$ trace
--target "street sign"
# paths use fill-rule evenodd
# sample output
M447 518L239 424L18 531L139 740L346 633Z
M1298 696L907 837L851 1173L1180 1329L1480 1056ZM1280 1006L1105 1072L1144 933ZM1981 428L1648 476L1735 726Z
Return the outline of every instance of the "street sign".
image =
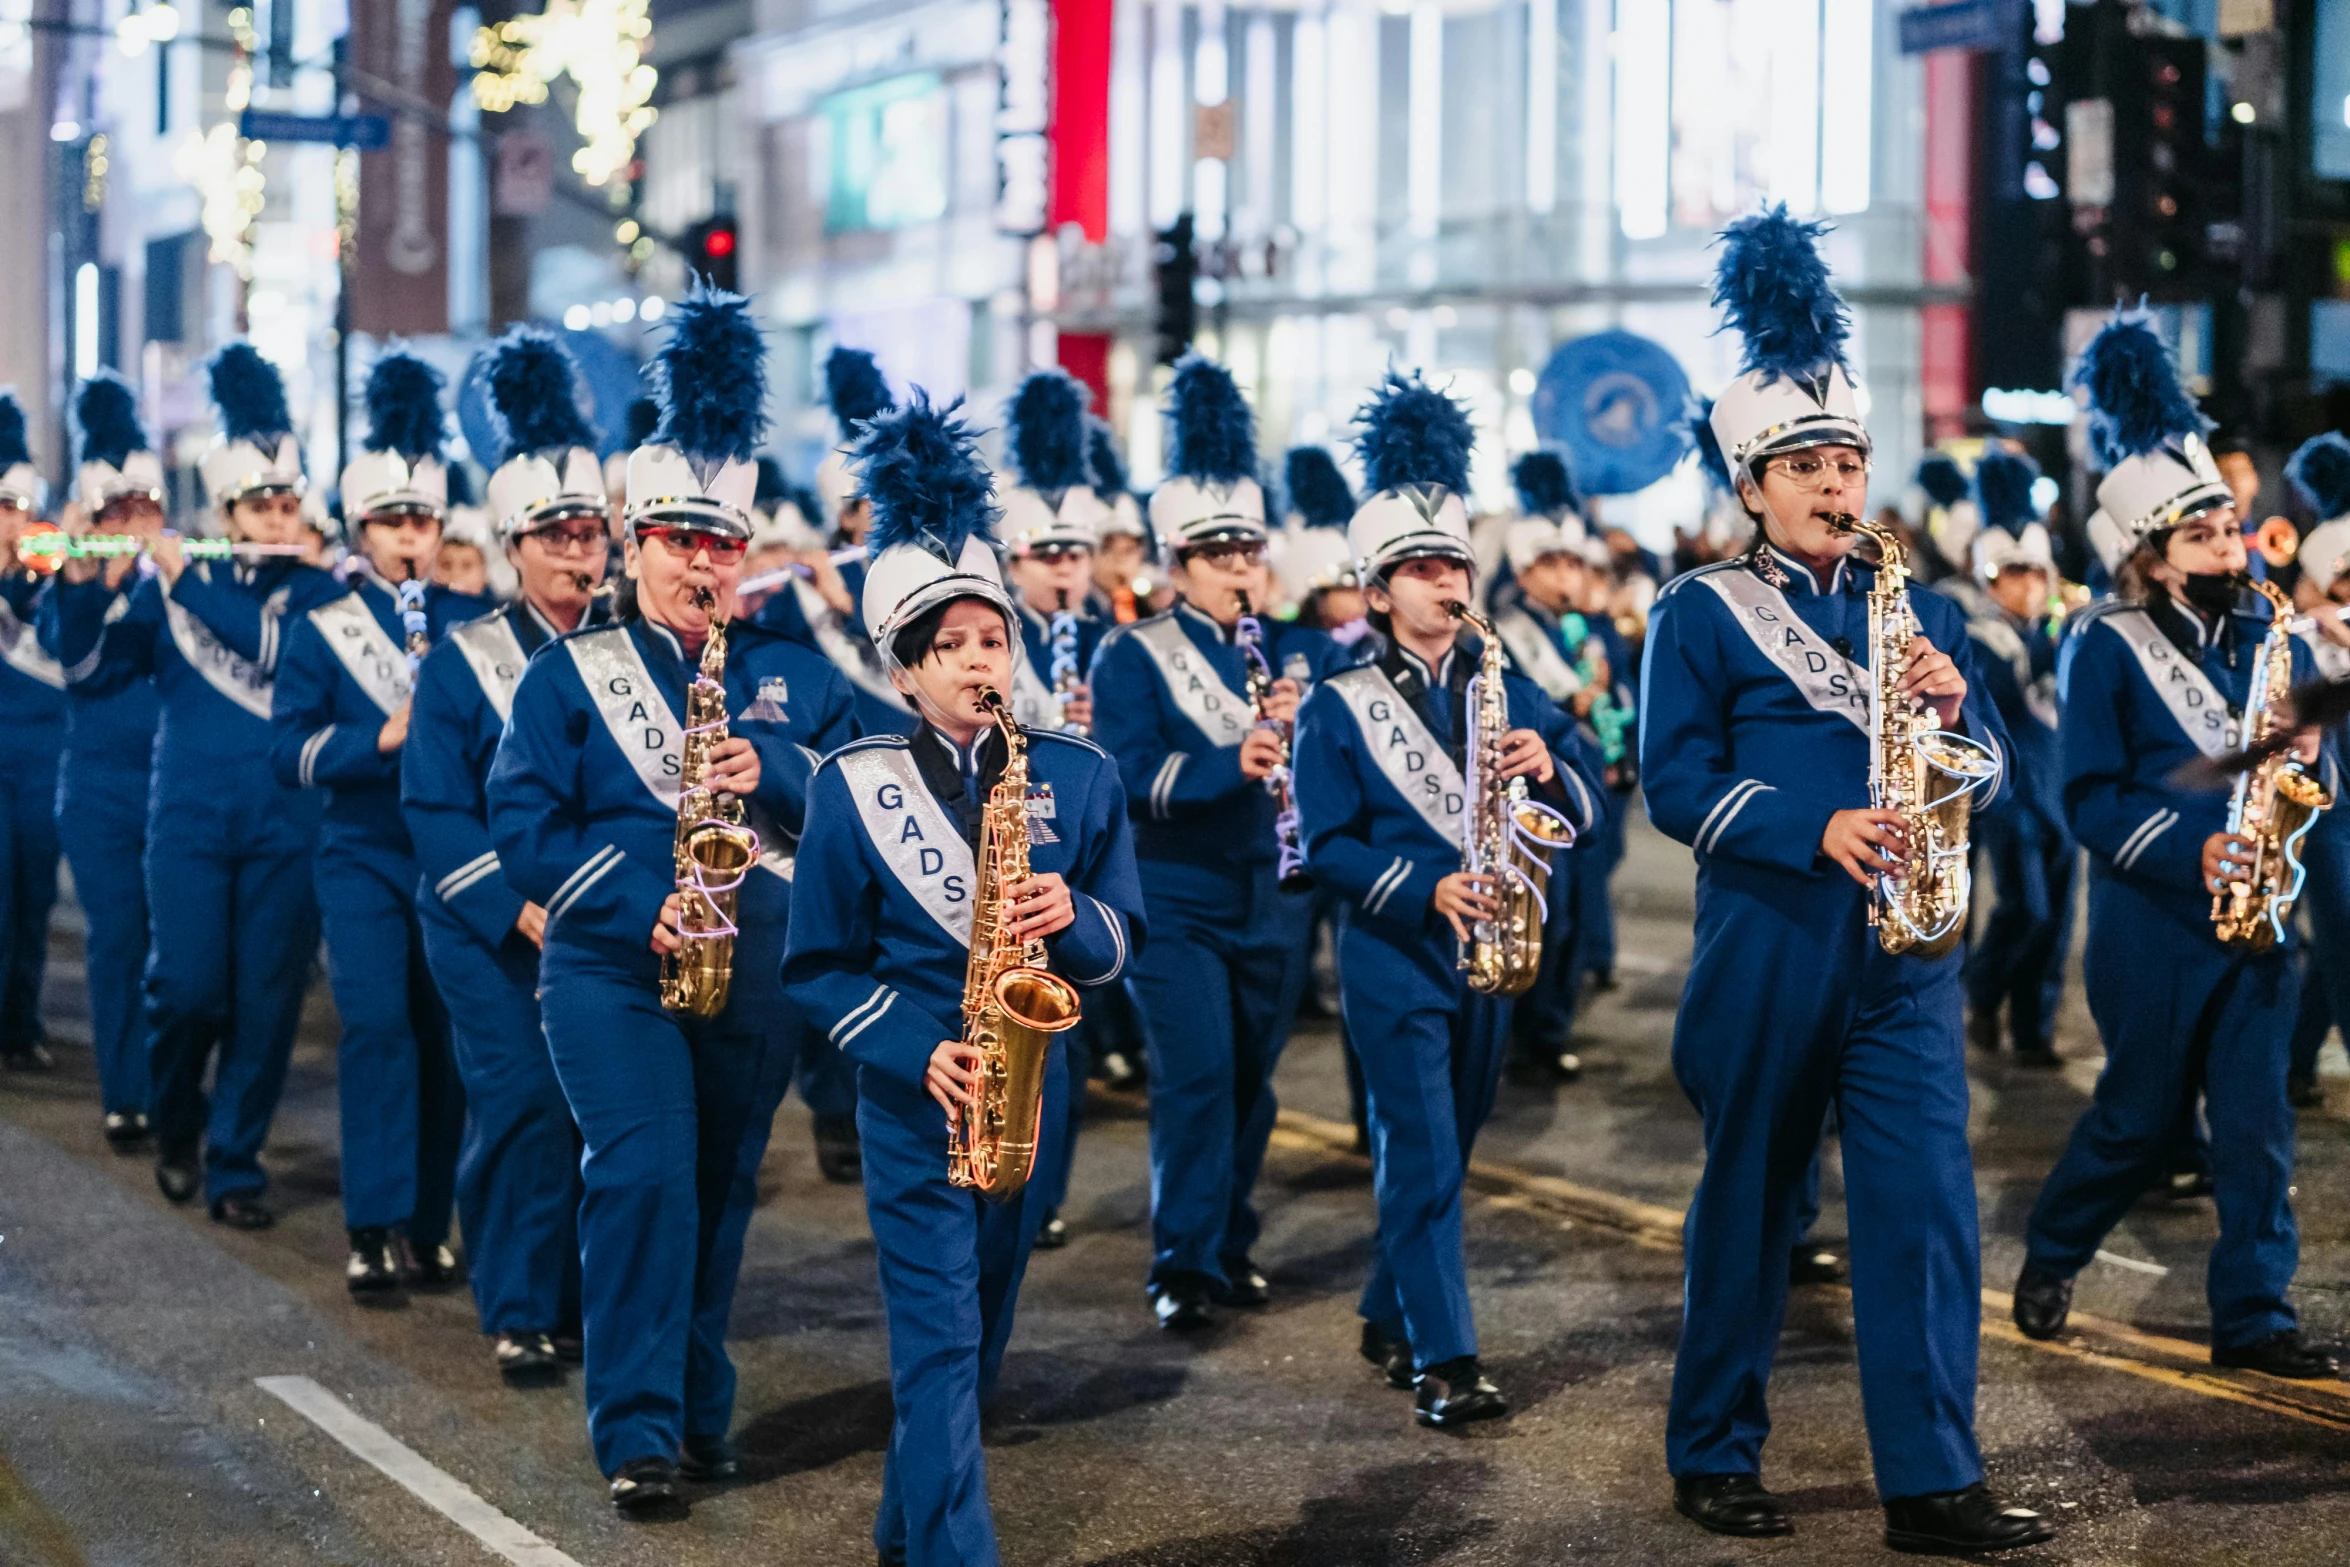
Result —
M391 123L387 116L368 114L311 116L246 109L239 121L239 135L248 140L323 143L365 151L379 151L390 145Z
M1905 55L1948 49L1996 49L2016 38L2021 26L2020 0L1952 0L1948 3L1920 7L1901 12L1898 18L1899 49Z

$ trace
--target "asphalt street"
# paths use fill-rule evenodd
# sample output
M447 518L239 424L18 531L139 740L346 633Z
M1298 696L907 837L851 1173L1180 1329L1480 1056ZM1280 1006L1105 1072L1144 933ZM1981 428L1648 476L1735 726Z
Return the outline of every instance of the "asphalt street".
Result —
M1794 1539L1744 1545L1702 1535L1672 1514L1662 1464L1662 1419L1679 1308L1675 1215L1698 1176L1696 1122L1671 1079L1665 1053L1689 938L1686 854L1640 829L1621 879L1623 982L1587 1011L1585 1079L1562 1089L1509 1086L1484 1144L1469 1247L1486 1360L1517 1412L1462 1436L1428 1434L1356 1354L1353 1302L1370 1258L1368 1165L1345 1152L1345 1098L1331 1029L1303 1029L1280 1073L1287 1116L1261 1189L1275 1304L1185 1341L1155 1331L1143 1301L1148 1183L1140 1105L1099 1101L1078 1156L1067 1250L1037 1255L988 1438L991 1493L1007 1563L1198 1567L1251 1564L1883 1562L1861 1422L1848 1297L1833 1288L1798 1292L1779 1357L1766 1477L1798 1510ZM500 1556L257 1380L307 1377L335 1411L374 1423L428 1492L468 1487L515 1561L583 1564L866 1563L889 1414L879 1298L859 1193L820 1180L797 1099L778 1118L734 1320L746 1481L698 1493L688 1520L634 1527L612 1517L588 1455L577 1384L521 1393L498 1384L465 1295L418 1296L400 1311L355 1308L341 1288L331 1015L320 984L267 1159L284 1221L262 1235L233 1234L159 1199L145 1158L115 1158L99 1136L74 911L60 908L48 1000L60 1071L0 1080L0 1562L50 1564L492 1563ZM2336 1563L2350 1534L2350 1390L2212 1372L2202 1359L2209 1204L2140 1208L2080 1282L2085 1330L2058 1346L2025 1345L1987 1306L1979 1425L1995 1483L2065 1526L2056 1545L2008 1559L2029 1563ZM1987 1286L2011 1283L2029 1203L2093 1081L2099 1052L2076 994L2063 1019L2060 1074L1976 1062L1974 1106ZM2299 1205L2305 1252L2297 1302L2318 1338L2350 1334L2350 1080L2334 1071L2329 1106L2304 1114ZM1822 1237L1842 1234L1832 1161Z

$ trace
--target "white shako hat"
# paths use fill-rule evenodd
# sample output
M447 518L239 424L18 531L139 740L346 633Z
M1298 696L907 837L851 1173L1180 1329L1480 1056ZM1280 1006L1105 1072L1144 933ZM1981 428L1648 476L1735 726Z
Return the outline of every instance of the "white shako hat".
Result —
M2144 311L2118 311L2084 349L2071 381L2089 395L2089 436L2092 453L2106 472L2097 489L2097 501L2132 545L2234 501L2203 439L2210 426L2180 383L2172 356Z
M571 517L609 514L604 468L596 452L597 436L577 403L578 370L570 355L552 334L530 327L517 327L490 348L485 377L488 399L500 437L498 464L487 482L487 511L502 542Z
M1977 461L1973 481L1975 506L1982 525L1972 541L1971 558L1975 575L1985 583L2010 568L2036 568L2054 575L2053 547L2031 492L2041 473L2036 463L2028 458L1994 446Z
M838 426L839 442L820 462L815 474L815 488L826 515L822 524L837 527L843 507L857 496L858 488L850 453L868 422L894 408L894 398L873 354L864 350L835 346L824 363L825 401Z
M1572 471L1563 453L1553 448L1543 448L1521 455L1512 466L1511 475L1521 514L1509 523L1504 536L1504 555L1514 573L1521 574L1547 554L1568 554L1585 561L1589 536L1574 487Z
M867 538L868 567L860 607L871 638L886 654L897 632L930 610L961 596L979 597L1002 610L1007 626L1017 627L1018 618L1004 586L993 537L996 516L990 475L979 457L975 433L958 416L960 398L943 410L932 407L926 392L916 386L904 408L889 410L866 422L851 456L860 491L872 505L873 523ZM1021 639L1011 638L1016 659Z
M371 425L361 453L344 466L340 488L345 523L354 526L371 516L393 514L425 515L445 521L448 502L448 479L443 452L447 430L439 399L445 382L439 370L397 347L378 357L367 376L364 399Z
M1764 458L1807 447L1838 444L1871 451L1844 352L1850 320L1816 245L1829 226L1794 220L1783 204L1731 224L1724 232L1712 301L1745 342L1740 374L1715 400L1709 418L1730 474L1753 478Z
M1167 477L1151 495L1148 515L1164 556L1221 540L1265 541L1268 536L1266 502L1259 479L1254 414L1226 368L1191 351L1176 364L1165 412L1168 432Z
M1391 369L1357 414L1356 447L1369 493L1349 521L1348 538L1363 583L1382 581L1390 567L1411 557L1434 555L1456 559L1475 571L1465 500L1474 432L1462 407L1448 395L1428 387L1416 372L1408 379Z
M641 396L632 400L625 413L625 430L622 446L602 459L602 473L607 498L625 496L628 456L649 439L660 420L659 404L650 396Z
M82 383L75 398L75 423L79 433L80 459L75 472L74 499L95 518L113 503L130 498L143 498L163 507L166 501L166 480L160 459L150 448L133 389L115 372L102 369Z
M40 509L42 485L30 453L24 412L13 388L0 389L0 504L34 513Z
M1970 566L1974 538L1984 524L1967 474L1954 457L1940 450L1929 450L1919 458L1912 482L1926 497L1929 512L1922 525L1938 553L1952 566L1964 571Z
M1007 409L1007 453L1017 484L998 493L1003 512L999 530L1004 547L1015 556L1042 548L1094 548L1112 509L1097 492L1088 448L1087 389L1064 371L1054 368L1035 371L1023 379Z
M1357 505L1355 494L1328 449L1318 445L1302 445L1291 448L1284 457L1283 482L1287 505L1286 545L1278 566L1284 589L1293 602L1301 602L1316 590L1357 585L1354 557L1346 533Z
M215 443L198 462L208 497L216 506L225 507L252 496L274 492L302 493L306 487L299 444L293 433L282 376L249 342L235 341L218 350L208 365L209 391L219 429Z
M2293 488L2321 520L2302 538L2298 557L2303 575L2320 593L2328 593L2346 568L2345 555L2350 553L2350 440L2335 432L2325 432L2306 441L2287 462L2285 473Z
M753 458L766 433L766 348L747 299L696 280L684 298L664 313L669 334L654 364L654 392L661 419L649 440L629 455L623 521L631 538L643 526L672 525L747 541L753 533L757 477Z

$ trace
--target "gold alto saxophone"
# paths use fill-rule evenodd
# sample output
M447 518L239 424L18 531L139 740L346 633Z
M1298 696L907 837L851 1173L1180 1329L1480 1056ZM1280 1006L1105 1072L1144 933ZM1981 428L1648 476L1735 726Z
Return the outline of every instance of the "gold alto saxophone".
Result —
M1552 854L1574 843L1575 829L1560 813L1530 798L1524 776L1500 779L1502 741L1510 727L1504 673L1506 655L1491 623L1461 602L1447 601L1448 613L1476 630L1482 639L1481 661L1464 694L1467 718L1463 809L1463 870L1479 879L1500 908L1496 919L1473 922L1457 962L1472 989L1493 996L1519 996L1532 988L1540 970Z
M1965 934L1971 891L1969 831L1973 798L1995 787L2002 767L1998 756L1982 743L1942 728L1932 709L1902 690L1920 627L1909 601L1906 550L1887 528L1846 513L1835 521L1838 531L1860 533L1875 541L1880 552L1874 582L1867 596L1870 679L1870 790L1873 807L1898 813L1908 846L1898 869L1875 877L1868 916L1884 952L1934 958L1953 950Z
M2211 916L2222 943L2260 953L2278 944L2306 878L2301 845L2319 814L2334 803L2322 784L2288 749L2271 755L2237 778L2227 817L2226 830L2244 836L2252 843L2253 860L2244 878L2230 881L2214 896ZM2270 581L2246 578L2247 584L2270 604L2273 619L2260 648L2246 702L2248 748L2271 739L2287 721L2280 707L2291 687L2292 629L2297 613L2290 599Z
M680 947L661 958L660 993L664 1008L698 1017L715 1017L725 1009L730 986L738 891L761 851L757 834L745 824L741 801L714 789L709 782L710 753L730 735L723 674L728 621L716 613L714 595L705 587L696 591L696 601L709 618L708 635L695 677L688 687L674 850L675 887L680 901Z
M948 1172L951 1185L973 1188L991 1200L1008 1201L1023 1189L1032 1171L1040 1135L1041 1101L1051 1037L1079 1022L1080 1002L1075 987L1049 971L1042 939L1023 942L1009 936L1006 891L1029 877L1028 763L1024 739L1001 693L985 688L978 699L1000 728L1008 751L1004 771L983 808L964 1006L964 1043L981 1057L971 1101L949 1118Z

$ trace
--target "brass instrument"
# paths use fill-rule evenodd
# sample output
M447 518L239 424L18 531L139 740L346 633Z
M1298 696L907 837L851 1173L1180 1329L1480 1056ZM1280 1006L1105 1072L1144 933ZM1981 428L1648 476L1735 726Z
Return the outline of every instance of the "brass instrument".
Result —
M2222 943L2260 953L2279 942L2306 877L2300 847L2318 815L2334 803L2320 781L2286 748L2236 778L2225 829L2251 840L2254 857L2245 877L2228 881L2214 896L2211 916ZM2293 629L2298 615L2290 599L2270 581L2247 578L2245 582L2271 605L2272 623L2261 643L2246 702L2248 748L2275 737L2285 718L2279 707L2290 691Z
M1079 625L1075 613L1071 610L1068 591L1062 588L1058 595L1058 605L1049 626L1052 689L1060 715L1061 727L1081 735L1086 732L1084 726L1072 724L1067 717L1067 709L1081 682L1078 666Z
M969 963L963 1004L964 1044L981 1058L969 1101L948 1118L948 1172L951 1185L975 1189L990 1200L1005 1201L1018 1195L1031 1175L1040 1135L1042 1093L1052 1035L1077 1024L1081 1007L1075 987L1049 971L1042 939L1021 942L1008 936L1007 891L1029 878L1028 764L1024 739L1001 693L983 688L978 699L1000 728L1008 751L1004 771L984 806L978 850Z
M1284 892L1312 891L1316 882L1304 862L1301 825L1295 800L1291 758L1294 736L1292 723L1271 718L1268 709L1275 677L1263 646L1264 630L1245 591L1239 593L1234 639L1246 666L1246 689L1256 715L1257 727L1274 729L1281 741L1281 757L1263 781L1276 803L1277 887Z
M1518 996L1532 988L1540 970L1552 853L1574 843L1576 830L1560 813L1529 797L1524 776L1500 780L1502 742L1509 725L1502 645L1490 622L1461 602L1447 601L1447 613L1478 631L1483 643L1479 669L1464 693L1466 716L1463 825L1463 867L1500 906L1496 919L1473 922L1456 964L1468 973L1471 988L1488 995Z
M675 884L680 903L680 946L661 960L660 993L664 1008L698 1017L715 1017L725 1009L730 985L738 891L761 852L758 835L745 824L742 802L713 788L708 779L711 752L729 737L724 676L727 620L716 613L712 591L697 589L696 602L709 617L709 631L696 674L688 688L674 851Z
M1963 939L1970 904L1969 825L1974 797L1995 787L2001 770L2000 758L1981 742L1942 728L1929 707L1901 690L1910 666L1910 648L1921 629L1909 602L1906 552L1897 538L1884 526L1845 513L1833 520L1838 531L1865 534L1879 549L1875 580L1867 596L1871 693L1869 732L1872 806L1899 814L1907 845L1899 870L1878 874L1871 888L1869 919L1884 952L1934 958L1948 953Z

